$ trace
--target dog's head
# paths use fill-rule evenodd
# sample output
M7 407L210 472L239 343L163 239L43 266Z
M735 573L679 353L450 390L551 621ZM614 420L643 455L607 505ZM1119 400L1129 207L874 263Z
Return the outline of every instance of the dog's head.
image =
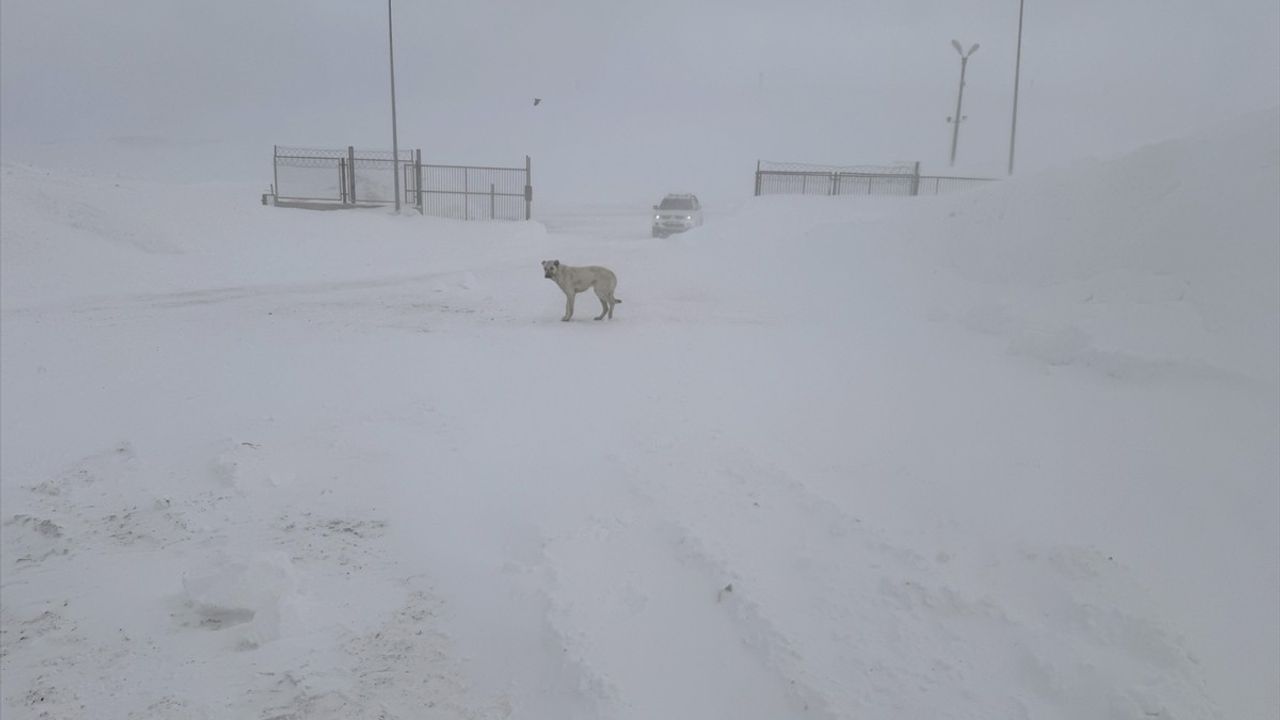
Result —
M544 277L553 280L560 267L560 260L546 260L541 262L544 270Z

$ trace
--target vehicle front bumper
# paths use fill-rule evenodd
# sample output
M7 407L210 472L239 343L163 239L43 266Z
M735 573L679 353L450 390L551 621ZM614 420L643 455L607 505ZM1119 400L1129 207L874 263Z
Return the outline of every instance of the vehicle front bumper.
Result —
M682 220L680 221L655 221L652 225L653 232L658 233L672 234L684 232L695 226L691 221Z

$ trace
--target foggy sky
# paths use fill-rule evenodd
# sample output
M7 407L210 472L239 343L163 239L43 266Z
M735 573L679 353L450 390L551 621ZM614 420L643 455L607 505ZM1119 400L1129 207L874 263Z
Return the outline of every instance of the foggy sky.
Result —
M678 188L722 198L748 192L756 158L851 164L922 160L927 170L945 171L960 62L949 41L982 44L970 62L957 173L1001 174L1007 159L1018 0L760 1L701 0L632 2L484 0L444 4L400 1L395 6L400 146L421 148L426 159L449 163L516 164L531 154L542 199L640 199ZM182 179L268 180L270 145L390 147L385 2L309 0L190 2L167 0L3 0L0 4L0 138L6 159L36 160L63 147L168 148L187 159ZM1027 0L1017 166L1023 172L1120 151L1280 102L1280 4L1274 1Z

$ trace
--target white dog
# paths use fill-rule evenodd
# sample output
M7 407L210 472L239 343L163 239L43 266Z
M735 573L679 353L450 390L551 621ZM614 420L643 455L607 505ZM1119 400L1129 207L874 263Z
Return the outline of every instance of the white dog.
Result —
M614 297L617 279L614 273L607 268L596 266L573 267L561 264L559 260L542 261L545 277L554 280L567 297L566 310L561 321L568 321L572 318L576 294L593 288L602 305L602 312L594 320L599 320L612 317L614 305L623 301Z

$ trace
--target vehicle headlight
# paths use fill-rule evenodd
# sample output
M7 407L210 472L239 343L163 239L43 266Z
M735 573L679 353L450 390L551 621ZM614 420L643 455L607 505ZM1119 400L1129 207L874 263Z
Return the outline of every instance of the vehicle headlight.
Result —
M654 220L659 220L660 218L660 216L659 215L655 215Z
M687 221L688 220L692 220L692 216L686 216Z

